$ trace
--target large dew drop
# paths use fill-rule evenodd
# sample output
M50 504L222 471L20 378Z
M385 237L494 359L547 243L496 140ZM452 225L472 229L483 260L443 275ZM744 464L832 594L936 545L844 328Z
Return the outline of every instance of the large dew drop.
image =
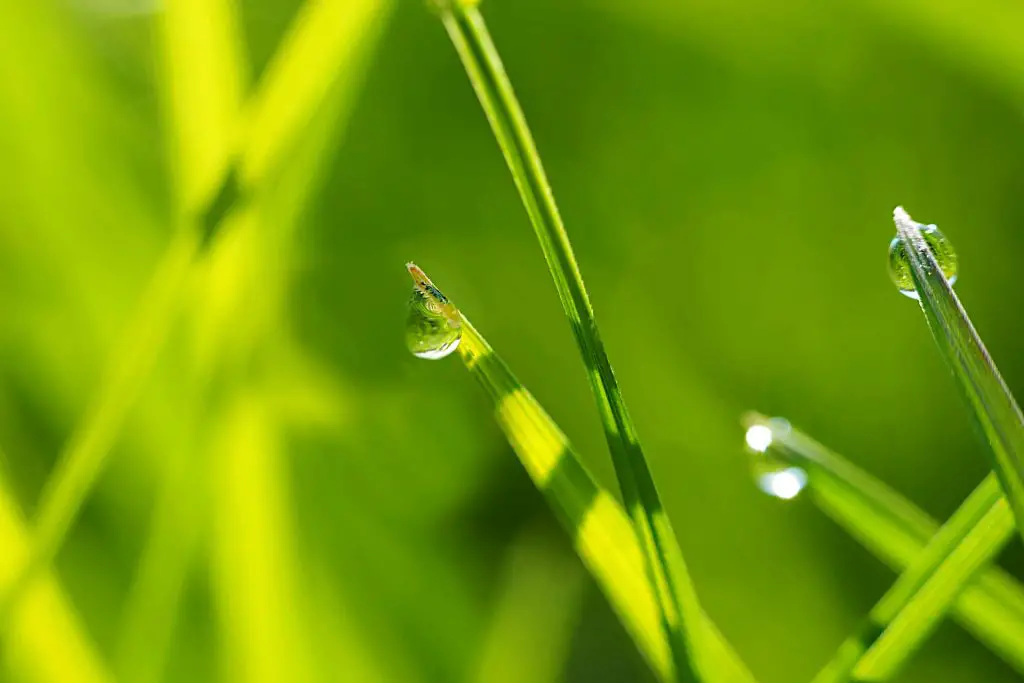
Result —
M926 225L918 224L924 239L950 284L955 284L957 277L958 263L957 256L950 242L936 225ZM889 248L889 274L901 293L915 300L919 299L912 276L910 262L903 244L899 237L895 237L891 242Z
M458 311L439 290L435 287L421 270L413 264L407 264L408 269L413 278L415 286L409 301L405 333L407 347L412 354L420 358L435 360L448 356L458 348L463 331Z

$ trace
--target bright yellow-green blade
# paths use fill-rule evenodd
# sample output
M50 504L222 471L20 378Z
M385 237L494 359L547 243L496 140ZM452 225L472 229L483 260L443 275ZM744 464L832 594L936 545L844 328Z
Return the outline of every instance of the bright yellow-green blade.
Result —
M924 581L912 583L900 578L907 591L894 591L874 610L872 624L845 644L844 649L820 680L834 680L840 670L848 676L855 670L870 680L899 667L929 633L947 608L960 623L1009 663L1024 673L1024 588L997 567L983 567L1012 535L1012 520L993 475L989 475L958 514L977 518L947 558ZM942 531L937 523L899 494L780 419L750 415L746 425L770 428L772 438L766 456L804 469L808 476L808 494L824 511L891 567L900 571L922 561L924 548Z
M199 248L198 234L185 224L176 233L123 338L121 347L116 349L93 404L77 426L43 492L33 534L33 550L8 590L0 594L0 619L5 619L33 578L34 573L49 564L99 476L127 414L150 371L175 316L182 292ZM164 15L165 64L168 78L167 108L174 140L172 148L182 214L192 211L215 186L233 134L242 80L234 5L231 0L183 0L171 3Z
M280 448L281 438L274 419L259 394L240 391L227 409L220 432L212 443L215 529L213 543L213 575L214 593L224 638L227 680L248 683L313 680L313 661L305 626L308 622L301 586L287 473Z
M212 400L204 385L227 386L222 395L262 393L264 389L240 378L238 367L246 367L260 340L289 345L277 331L287 327L282 321L290 235L344 126L351 102L391 5L390 0L357 2L309 2L304 5L250 99L244 104L244 134L237 135L245 196L223 194L239 191L237 169L227 169L214 204L226 200L228 204L209 209L217 214L211 221L222 235L197 270L188 321L193 342L187 354L194 373L186 380L195 387L197 449L206 452L210 429L220 420L219 403ZM200 535L199 524L207 515L208 500L196 493L206 480L182 470L181 464L169 468L124 622L119 653L127 680L153 681L161 671L183 583ZM222 621L236 656L243 659L260 651L259 630L222 610ZM284 566L293 563L287 538L276 538L272 544L282 552L261 560ZM286 373L289 382L302 384L293 391L323 403L312 383ZM290 615L273 613L280 605L272 603L260 614L261 623L288 622ZM224 455L216 452L189 460L199 467ZM227 592L220 605L228 604L237 592L225 581L217 587ZM283 653L283 657L307 658L304 646ZM245 668L261 668L258 659ZM288 498L284 486L278 495Z
M33 529L32 548L13 580L0 594L0 629L6 628L8 618L39 571L45 569L59 550L82 505L99 477L126 417L150 371L178 309L182 288L198 248L198 241L193 233L180 232L175 238L149 287L141 298L142 302L126 331L122 345L112 355L110 365L92 405L82 418L61 454L41 496L37 518Z
M28 589L23 599L13 612L9 629L0 657L0 677L4 680L29 680L41 683L112 683L113 679L108 672L68 600L54 577L47 573ZM0 475L0 559L0 587L8 587L26 561L30 550L29 534L16 502Z
M247 196L220 209L218 230L223 234L196 270L193 293L188 306L191 344L187 354L193 371L186 379L194 394L195 448L205 453L210 427L220 418L206 386L223 385L242 392L262 390L239 384L235 365L246 366L259 339L289 345L272 331L287 327L282 320L283 293L286 287L288 237L315 188L326 158L334 150L365 68L367 55L375 48L384 19L393 4L388 0L368 2L309 2L303 7L251 98L244 104L247 135L238 136L244 168L258 171L247 176ZM169 463L139 570L125 614L118 654L125 680L154 681L162 669L183 585L196 553L202 520L208 517L204 475L190 474L182 463ZM284 373L296 394L318 402L334 400L320 396L308 376ZM224 619L235 643L247 643L247 625ZM193 472L204 467L209 458L192 456ZM272 186L266 186L267 174L275 176ZM285 365L294 373L295 363ZM285 556L274 561L289 562Z
M163 68L164 98L173 175L178 188L179 207L189 216L197 211L216 194L237 141L241 106L247 85L248 75L235 0L175 0L167 3L162 18Z
M324 0L305 2L248 104L241 163L241 180L245 186L255 185L265 179L269 171L279 165L282 156L312 119L332 88L344 93L354 93L354 82L363 74L362 63L376 39L392 6L392 0Z
M575 543L578 553L603 590L628 631L662 680L676 680L667 640L659 620L659 610L655 595L645 573L642 551L629 519L616 499L598 485L574 452L566 437L527 390L520 383L475 328L463 317L463 335L458 351L465 364L494 401L497 420L530 477L546 498ZM702 676L709 680L727 683L750 683L754 678L705 614L701 611L697 616L701 646L696 663Z

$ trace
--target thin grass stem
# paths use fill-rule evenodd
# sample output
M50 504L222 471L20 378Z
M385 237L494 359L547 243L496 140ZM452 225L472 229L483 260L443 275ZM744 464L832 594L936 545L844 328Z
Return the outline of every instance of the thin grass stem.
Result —
M597 402L616 473L632 522L642 543L647 574L652 585L656 586L662 625L668 635L679 679L685 681L700 680L693 662L696 641L688 621L699 612L699 604L676 539L654 483L599 334L592 306L532 135L497 50L475 2L454 2L441 10L442 21L463 64L505 158L537 236L563 306L588 369L588 377Z

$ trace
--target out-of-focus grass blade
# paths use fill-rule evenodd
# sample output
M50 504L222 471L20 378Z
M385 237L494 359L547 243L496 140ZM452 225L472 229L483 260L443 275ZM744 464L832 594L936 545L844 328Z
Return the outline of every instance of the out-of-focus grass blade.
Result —
M241 182L248 195L224 195L228 202L214 218L228 233L198 269L189 312L194 341L190 361L194 371L186 380L195 389L196 444L209 437L211 419L203 417L212 402L204 386L223 383L239 389L228 367L251 355L253 343L271 338L267 330L283 328L279 321L286 277L285 237L294 226L309 195L315 190L323 159L334 150L349 108L392 3L388 0L365 0L354 2L306 2L239 117L246 133L231 135L240 146L240 178L220 158L221 183ZM123 677L135 681L156 680L162 670L180 595L198 541L200 520L206 516L195 509L209 502L196 492L203 488L185 464L170 462L122 627L119 655ZM246 624L231 622L232 642L240 646L247 638ZM262 188L268 176L286 176L274 181L272 188ZM301 389L308 395L314 386L306 381ZM251 191L261 189L258 199Z
M474 680L478 683L518 683L525 680L534 683L553 683L564 679L563 671L583 593L585 574L577 561L567 552L555 547L545 530L530 527L520 533L510 546L502 571L501 588L494 615L482 648L481 661Z
M302 129L307 125L332 88L342 93L354 93L355 83L363 72L362 63L371 50L392 6L392 0L308 0L301 9L270 63L265 74L248 103L241 163L241 181L247 186L258 183L280 163L282 155ZM343 117L349 97L338 109ZM337 84L339 79L353 82Z
M97 397L76 428L43 491L33 532L33 549L9 589L0 593L0 629L37 571L49 564L103 468L108 454L134 400L148 375L176 314L180 296L200 246L198 233L182 220L148 290L144 294L117 353L112 354L110 369L103 379ZM223 165L231 139L242 81L240 52L233 0L183 0L171 3L163 15L168 89L167 101L174 141L172 157L181 205L187 213L209 196Z
M578 553L603 590L628 631L662 680L675 680L672 660L664 632L660 625L655 594L646 576L641 548L627 515L613 496L599 487L573 450L566 437L471 324L463 318L464 329L459 351L461 358L495 403L496 419L534 483L545 496L567 530L574 538ZM702 644L696 662L706 680L741 683L754 681L752 676L708 618L701 611L697 616Z
M163 69L164 99L168 125L169 154L179 195L179 203L188 213L199 212L203 204L211 200L218 189L235 144L240 108L247 87L248 73L235 0L176 0L168 4L162 13Z
M0 631L5 630L10 615L38 572L48 566L58 551L82 505L98 478L125 419L150 371L178 309L181 290L198 247L195 235L182 232L174 240L141 300L141 304L125 332L124 340L111 355L110 365L90 408L86 411L60 455L56 466L42 492L32 535L32 548L16 577L0 594Z
M250 683L315 680L305 616L306 606L301 588L300 570L289 497L289 480L280 448L281 433L261 394L242 390L231 400L211 446L215 473L213 565L214 594L223 627L227 680Z
M1004 502L993 474L978 487L951 522L968 517L972 509L980 519L926 581L911 582L907 573L900 580L910 593L893 588L873 612L869 627L845 644L842 652L818 680L844 680L836 672L856 666L857 675L866 674L869 680L881 680L890 675L922 642L951 604L954 618L1009 663L1024 673L1024 588L1004 572L995 567L983 568L1012 536L1012 517ZM803 469L808 474L808 490L813 500L831 517L893 569L900 570L919 565L930 542L949 536L951 523L941 529L935 521L896 492L777 417L769 420L753 413L744 420L747 428L768 429L771 435L765 456Z
M505 158L537 236L563 306L584 360L626 507L641 544L647 574L656 591L661 627L665 630L679 680L696 681L701 679L694 662L701 646L699 629L688 622L699 618L700 606L679 546L664 509L598 331L592 306L550 186L524 114L475 0L439 0L441 19L463 64Z
M894 212L894 221L909 263L910 270L923 312L935 339L957 380L992 453L993 467L1016 519L1018 528L1024 535L1024 416L1003 379L921 232L921 227L899 206Z
M8 680L3 671L14 680L30 680L42 683L63 683L70 680L79 683L108 683L113 681L55 578L47 574L26 591L24 598L12 614L8 639L0 652L0 678ZM0 469L0 548L0 586L8 586L26 561L30 548L30 536L13 495L8 490L3 473Z

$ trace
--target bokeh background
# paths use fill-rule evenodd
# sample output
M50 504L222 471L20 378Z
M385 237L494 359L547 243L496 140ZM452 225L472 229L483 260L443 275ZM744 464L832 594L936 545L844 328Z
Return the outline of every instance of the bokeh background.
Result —
M0 583L6 582L25 553L25 531L59 455L113 376L129 372L126 420L109 428L110 456L43 585L3 644L0 679L14 681L616 682L653 680L491 419L488 401L456 359L425 363L403 348L408 259L417 261L460 306L564 429L602 482L615 483L583 368L525 213L460 65L437 19L417 0L333 0L373 15L344 38L360 53L343 76L306 70L293 87L324 77L326 92L241 216L225 220L185 288L151 372L132 355L161 324L151 284L187 215L180 198L209 182L205 158L233 142L194 135L185 153L174 73L199 110L231 90L242 99L255 91L302 5L298 0L244 0L237 6L240 77L213 90L188 91L210 69L182 42L169 51L159 0L0 0L0 432ZM959 291L1010 386L1023 393L1024 240L1024 7L1000 1L844 0L830 3L697 0L486 0L482 7L534 130L594 302L602 332L705 607L763 683L808 681L894 578L892 574L805 500L771 500L752 485L738 418L750 408L787 418L939 517L946 517L986 473L986 457L917 309L889 283L885 259L894 205L943 228L961 256ZM898 678L906 682L1018 680L1010 669L954 625L946 623ZM1014 545L1000 561L1024 577L1024 552Z

